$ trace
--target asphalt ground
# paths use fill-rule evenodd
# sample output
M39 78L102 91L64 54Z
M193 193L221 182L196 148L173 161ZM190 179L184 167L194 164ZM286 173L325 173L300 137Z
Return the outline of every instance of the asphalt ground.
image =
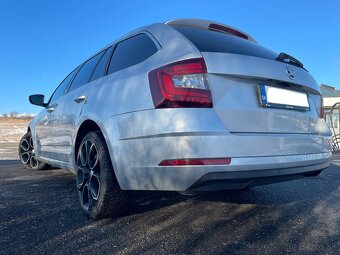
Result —
M293 181L252 188L247 190L206 193L193 196L183 196L177 193L167 192L142 192L134 193L132 203L124 217L94 221L87 218L80 209L76 192L74 176L66 171L58 169L43 171L30 171L22 167L19 162L2 160L0 164L0 254L174 254L340 254L340 162L336 161L319 176L306 178Z

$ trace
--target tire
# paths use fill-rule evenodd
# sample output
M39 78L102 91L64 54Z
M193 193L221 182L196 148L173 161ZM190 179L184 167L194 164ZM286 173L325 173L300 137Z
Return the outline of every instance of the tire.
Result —
M121 190L115 176L104 137L100 131L95 131L86 134L81 143L78 150L76 164L77 162L76 183L80 203L83 210L88 217L94 219L98 219L122 215L126 207L127 197L126 192Z
M20 140L18 150L19 158L21 162L26 169L33 170L45 170L51 167L50 166L50 165L42 161L37 159L34 153L34 149L33 142L31 134L31 132L27 132Z

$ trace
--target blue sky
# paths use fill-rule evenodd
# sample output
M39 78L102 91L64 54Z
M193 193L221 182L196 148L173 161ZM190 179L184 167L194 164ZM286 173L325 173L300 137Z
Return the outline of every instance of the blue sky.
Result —
M70 71L89 56L115 39L140 26L171 19L188 17L215 20L238 28L250 34L261 44L277 52L286 52L301 60L319 83L323 83L340 88L340 1L335 0L323 1L300 0L270 1L263 0L251 1L234 0L224 1L193 1L187 0L155 1L124 1L90 0L74 1L0 0L0 113L8 113L12 111L34 113L38 113L42 108L30 105L27 99L30 94L39 93L45 94L48 98L57 86Z

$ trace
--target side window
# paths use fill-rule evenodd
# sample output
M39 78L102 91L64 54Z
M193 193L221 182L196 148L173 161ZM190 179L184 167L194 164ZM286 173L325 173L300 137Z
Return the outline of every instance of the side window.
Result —
M49 104L52 104L59 98L63 95L65 91L68 86L74 75L77 71L80 68L78 67L67 76L57 88L52 95L50 99Z
M83 64L80 70L76 75L70 86L69 91L73 90L89 82L91 76L97 64L104 52L102 52L93 57Z
M108 72L109 74L128 67L139 63L143 61L158 51L157 47L148 35L144 34L138 34L119 43L117 45L112 56Z
M92 73L91 81L95 80L105 75L106 71L107 64L111 55L113 47L110 47L105 53L98 64L93 74Z

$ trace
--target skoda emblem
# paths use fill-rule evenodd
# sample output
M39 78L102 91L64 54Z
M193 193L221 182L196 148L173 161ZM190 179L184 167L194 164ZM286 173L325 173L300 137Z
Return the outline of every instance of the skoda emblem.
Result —
M289 78L292 80L295 78L295 73L294 69L290 66L286 66L286 72Z

